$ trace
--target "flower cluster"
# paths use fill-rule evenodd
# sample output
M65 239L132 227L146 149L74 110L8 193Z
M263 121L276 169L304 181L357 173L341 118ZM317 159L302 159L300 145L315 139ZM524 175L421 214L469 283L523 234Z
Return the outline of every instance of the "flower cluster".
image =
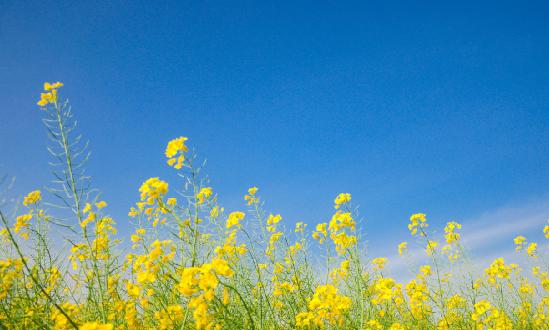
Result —
M492 263L489 267L485 269L485 273L487 277L488 283L493 286L498 286L498 279L509 279L512 271L519 267L515 264L506 265L503 258L498 258L492 262Z
M50 83L46 82L45 84L44 82L44 91L47 93L41 93L41 95L40 99L37 103L40 107L44 107L48 105L49 104L53 104L57 102L58 98L58 89L64 85L60 82Z
M334 207L335 209L339 209L341 206L346 204L350 202L351 200L351 194L347 193L341 193L335 198L334 203L335 204Z
M338 294L338 289L331 285L323 285L317 287L313 296L308 303L308 311L299 313L296 317L296 325L299 327L309 327L313 325L320 327L323 327L327 325L341 327L343 322L345 313L350 309L352 300L348 297L340 294Z
M186 137L179 137L168 142L165 152L165 156L168 158L167 163L168 165L173 167L176 169L182 169L185 159L185 153L188 152L188 148L184 143L189 139Z
M258 189L257 187L252 187L248 189L248 194L244 196L244 200L246 201L248 205L256 204L259 203L259 198L256 196Z
M422 213L416 213L418 214L413 214L410 218L410 224L408 225L408 229L409 229L412 235L416 235L418 233L418 229L420 231L420 235L424 236L424 229L428 227L428 223L426 221L426 215Z
M181 294L187 297L191 297L189 304L189 308L193 310L193 314L197 329L205 329L220 328L222 324L215 320L208 310L208 304L214 300L216 290L220 283L218 276L229 278L233 276L234 272L229 266L227 261L218 258L214 258L211 263L204 264L199 267L191 267L183 269L177 289ZM227 295L226 290L223 295Z
M23 205L27 206L37 204L41 199L41 191L39 190L35 190L31 192L26 196L25 197L23 201Z

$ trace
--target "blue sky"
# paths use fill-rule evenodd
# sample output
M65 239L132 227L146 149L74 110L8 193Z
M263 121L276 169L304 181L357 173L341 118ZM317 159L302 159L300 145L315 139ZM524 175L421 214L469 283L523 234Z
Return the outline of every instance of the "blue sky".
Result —
M5 1L0 1L0 170L17 177L17 194L42 187L51 179L47 163L46 140L36 102L43 81L64 81L63 94L71 99L80 127L94 154L88 166L96 187L102 190L111 212L124 228L127 209L137 200L139 184L150 176L174 178L162 155L167 141L181 135L190 137L190 145L208 160L207 170L222 201L229 209L244 208L241 200L247 188L257 184L269 210L280 214L290 223L300 220L316 223L330 218L333 199L338 192L350 192L362 211L371 246L398 243L405 235L409 214L426 212L434 228L449 220L472 222L484 220L487 229L502 225L501 210L522 210L535 225L528 228L539 232L549 213L549 6L544 2L457 2L453 4L425 1L405 4L396 1L233 3L172 1L152 4L146 1L127 3L107 1ZM526 221L509 213L505 224L516 225Z

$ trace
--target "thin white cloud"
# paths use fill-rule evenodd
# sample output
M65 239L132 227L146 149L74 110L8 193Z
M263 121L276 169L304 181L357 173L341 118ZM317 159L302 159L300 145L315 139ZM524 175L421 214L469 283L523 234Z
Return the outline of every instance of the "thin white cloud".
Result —
M528 237L539 238L543 227L549 217L549 195L544 197L518 205L507 206L485 212L477 216L462 221L462 243L471 253L473 261L480 267L484 267L495 258L502 257L513 262L520 259L514 251L512 239L519 234ZM396 252L389 257L389 270L398 277L407 278L407 271L411 266L429 262L429 258L421 248L411 248L407 258L400 257ZM394 249L396 242L392 242L390 249Z
M475 218L467 220L463 222L463 244L471 249L475 249L484 246L496 244L511 237L521 234L525 235L535 230L539 230L540 233L549 216L549 197L540 201L532 202L516 207L506 207L490 212L486 212Z

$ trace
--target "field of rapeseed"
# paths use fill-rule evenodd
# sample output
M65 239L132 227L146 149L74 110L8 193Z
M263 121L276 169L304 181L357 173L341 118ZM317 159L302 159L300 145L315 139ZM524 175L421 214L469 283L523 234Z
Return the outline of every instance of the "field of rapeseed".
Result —
M443 240L432 236L425 213L412 214L409 220L410 242L403 242L394 247L402 258L411 258L408 246L419 245L430 261L416 268L417 275L405 283L399 283L385 272L388 259L367 257L360 239L357 211L348 192L336 196L330 221L312 226L299 222L286 231L282 216L265 211L258 187L249 188L240 210L225 210L218 202L217 195L202 173L202 163L188 149L189 140L183 136L167 142L165 154L167 166L178 173L181 181L174 184L184 190L169 189L171 184L153 176L139 186L139 200L128 212L135 232L129 237L118 237L115 220L108 215L108 203L98 199L84 171L88 153L78 134L68 101L60 96L61 83L46 83L38 103L51 141L49 148L56 186L49 188L50 202L40 190L31 191L19 204L1 205L0 260L0 328L8 329L377 329L549 329L549 267L544 257L546 242L538 244L518 235L514 241L517 252L526 256L530 263L522 266L497 258L482 272L464 271L472 268L461 243L461 224L454 222L446 223ZM549 240L549 224L541 229ZM66 211L54 211L53 204L64 207Z

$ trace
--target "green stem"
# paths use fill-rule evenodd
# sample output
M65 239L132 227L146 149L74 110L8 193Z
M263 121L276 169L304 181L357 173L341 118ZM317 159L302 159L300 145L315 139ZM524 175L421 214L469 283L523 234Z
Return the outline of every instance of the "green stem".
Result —
M20 249L19 246L15 240L7 222L2 212L0 210L0 217L5 226L7 232L10 238L11 242L15 248L25 268L29 274L29 276L33 282L40 290L45 296L54 306L68 321L72 327L78 330L78 326L72 319L63 309L61 306L59 306L40 284L38 280L32 275L32 272L25 259L25 258Z

